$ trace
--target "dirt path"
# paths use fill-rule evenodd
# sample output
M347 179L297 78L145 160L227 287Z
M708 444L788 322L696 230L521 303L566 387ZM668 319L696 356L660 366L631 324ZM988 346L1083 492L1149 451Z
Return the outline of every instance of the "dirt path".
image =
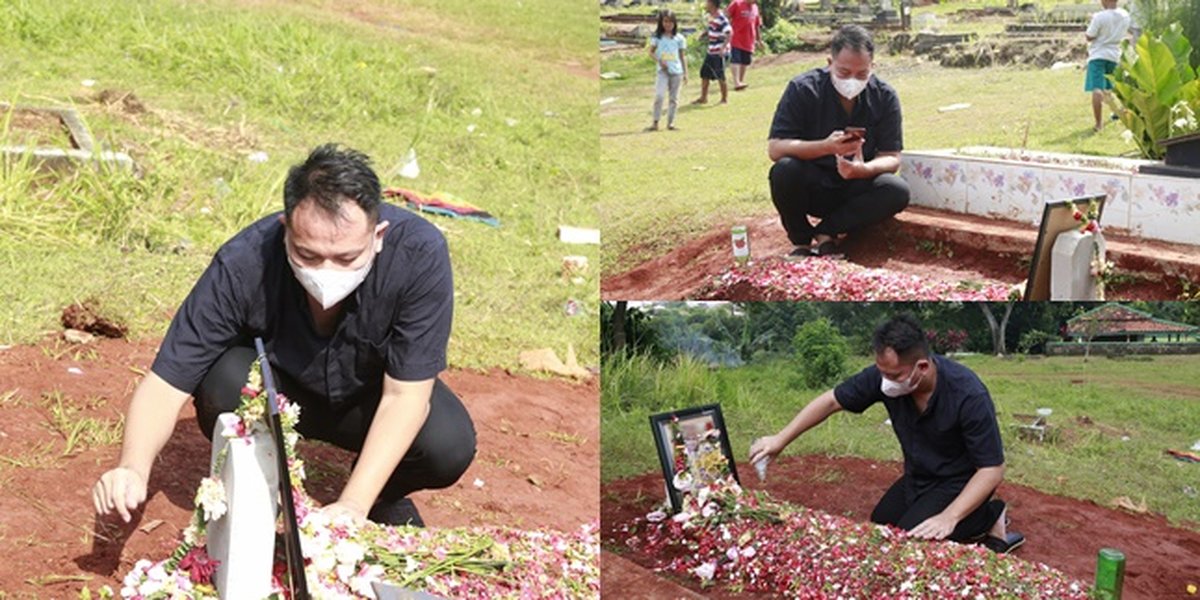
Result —
M1097 550L1102 547L1121 548L1128 558L1124 591L1127 599L1187 598L1186 586L1192 584L1200 585L1200 532L1171 527L1161 516L1136 515L1105 508L1094 503L1046 494L1027 487L1004 483L997 495L1009 503L1012 528L1026 535L1028 542L1016 554L1023 558L1044 563L1086 582L1093 581ZM875 503L902 472L900 463L879 463L859 458L810 455L784 458L772 463L765 489L777 498L857 519L867 519ZM664 496L661 474L656 472L628 479L610 482L602 487L601 511L603 543L607 549L625 552L624 557L644 569L653 563L647 556L627 553L623 542L615 537L616 527L652 510ZM711 597L755 597L764 595L710 593ZM604 580L627 575L610 571L605 563ZM691 581L681 583L691 590L703 591ZM738 469L745 474L754 472L747 464ZM755 488L758 481L744 480Z
M119 585L119 579L137 559L166 557L191 515L193 492L208 469L208 443L198 430L190 403L181 415L175 433L156 464L149 483L149 501L130 526L95 522L89 487L116 460L120 442L100 444L63 457L66 438L52 427L57 397L72 423L88 417L110 424L120 419L132 390L153 359L158 341L105 341L82 348L51 340L38 345L0 350L0 528L0 595L15 598L76 597L81 586ZM479 436L476 460L456 486L434 493L424 492L414 495L424 518L430 526L489 524L571 530L598 517L598 384L578 385L498 373L452 371L443 375L471 412ZM351 454L323 444L302 442L300 453L307 463L308 491L323 503L335 498L347 476Z

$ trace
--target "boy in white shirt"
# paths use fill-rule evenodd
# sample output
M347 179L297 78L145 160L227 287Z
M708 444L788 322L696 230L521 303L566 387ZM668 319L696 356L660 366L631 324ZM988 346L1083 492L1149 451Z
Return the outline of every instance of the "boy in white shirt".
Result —
M1109 100L1109 92L1112 88L1112 82L1106 77L1114 71L1120 55L1120 42L1127 36L1130 25L1130 16L1127 11L1117 8L1117 0L1101 0L1102 10L1094 14L1085 34L1089 44L1089 52L1084 91L1091 92L1094 117L1095 121L1094 130L1098 132L1102 129L1103 123L1101 119L1103 102Z

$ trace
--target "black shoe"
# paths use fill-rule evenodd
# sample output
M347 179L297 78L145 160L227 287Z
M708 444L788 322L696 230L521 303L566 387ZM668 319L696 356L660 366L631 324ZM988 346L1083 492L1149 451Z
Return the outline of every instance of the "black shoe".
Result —
M413 501L408 496L400 499L392 501L381 500L374 505L367 516L369 520L378 524L395 526L404 525L423 528L425 525Z
M843 256L838 250L836 243L832 240L823 241L810 251L814 256L839 258Z
M1017 532L1007 532L1005 539L989 536L983 541L983 545L997 554L1007 554L1012 552L1024 544L1025 540L1024 536Z

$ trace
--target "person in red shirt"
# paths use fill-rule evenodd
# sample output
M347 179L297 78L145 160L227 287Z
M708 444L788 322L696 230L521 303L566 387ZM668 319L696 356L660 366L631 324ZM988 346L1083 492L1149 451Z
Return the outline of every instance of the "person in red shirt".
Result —
M748 87L744 79L746 70L751 63L754 49L762 45L759 33L762 23L761 16L759 12L757 0L734 0L728 7L727 15L732 25L733 33L731 40L731 71L733 75L734 90L739 91Z

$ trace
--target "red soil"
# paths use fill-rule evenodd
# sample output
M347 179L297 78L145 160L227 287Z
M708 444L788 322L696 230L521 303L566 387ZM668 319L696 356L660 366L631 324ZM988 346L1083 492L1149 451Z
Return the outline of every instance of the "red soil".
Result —
M64 437L48 426L50 414L44 394L61 393L63 404L80 408L78 415L116 422L125 409L132 390L153 359L158 341L103 340L80 348L51 339L40 344L0 350L0 565L0 589L12 597L69 597L86 584L93 590L106 583L119 590L120 579L138 558L165 559L191 515L194 490L208 471L209 444L199 432L190 403L180 416L175 433L155 464L149 483L149 499L130 525L95 519L90 490L97 477L115 463L120 445L103 445L63 457ZM515 376L498 370L487 374L455 370L442 375L471 412L478 434L478 455L459 483L445 490L413 495L429 526L491 524L570 531L598 518L598 383L574 384ZM334 501L348 475L351 454L325 444L302 442L300 452L307 464L309 493L322 502ZM68 373L73 366L83 374Z
M1171 527L1162 516L1132 514L1103 507L1092 502L1050 495L1024 486L1004 482L997 495L1008 503L1012 530L1023 532L1028 542L1015 553L1021 558L1041 562L1086 582L1093 581L1097 551L1103 547L1120 548L1127 556L1124 597L1130 599L1194 598L1186 593L1187 584L1200 584L1200 531ZM810 455L783 458L772 462L766 483L763 487L776 498L865 521L879 498L903 471L899 463L879 463L860 458ZM629 552L618 532L618 527L654 509L664 498L662 475L658 472L610 482L602 487L601 516L604 548L621 553L629 560L624 563L604 563L602 586L605 591L632 577L622 570L652 567L653 558ZM762 597L766 594L736 594L723 590L702 590L695 580L679 582L689 589L724 598ZM749 475L742 480L750 487L760 487L756 477ZM738 472L752 474L750 465L741 465ZM648 597L632 593L629 598Z
M912 206L896 217L847 238L841 247L850 262L866 267L880 268L956 284L961 281L985 283L1019 284L1025 281L1037 231L1028 225ZM719 224L701 237L686 241L672 251L622 273L603 277L601 285L602 297L607 300L677 300L694 298L713 278L731 268L730 223ZM1109 289L1109 299L1173 300L1181 294L1180 277L1195 280L1200 272L1200 254L1195 247L1135 240L1108 230L1109 258L1115 261L1119 272L1137 275L1132 281L1116 283ZM783 256L793 249L776 215L772 214L738 220L749 228L753 256ZM721 299L741 301L766 300L753 291L747 295Z

